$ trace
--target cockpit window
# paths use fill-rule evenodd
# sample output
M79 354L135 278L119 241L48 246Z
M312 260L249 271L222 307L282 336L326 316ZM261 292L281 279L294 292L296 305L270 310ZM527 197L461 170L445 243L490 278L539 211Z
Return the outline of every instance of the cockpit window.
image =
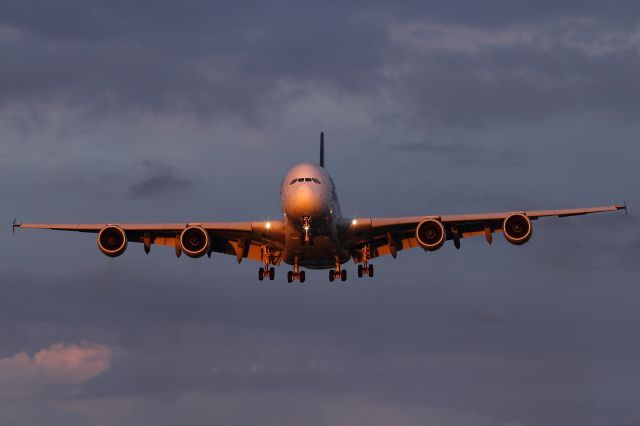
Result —
M297 182L297 179L293 179L290 183L290 185L295 184L293 183Z
M314 178L311 179L315 182L315 183L320 184L320 181L318 179Z
M304 178L298 178L298 182L304 182Z
M305 178L305 181L310 182L312 181L312 178Z

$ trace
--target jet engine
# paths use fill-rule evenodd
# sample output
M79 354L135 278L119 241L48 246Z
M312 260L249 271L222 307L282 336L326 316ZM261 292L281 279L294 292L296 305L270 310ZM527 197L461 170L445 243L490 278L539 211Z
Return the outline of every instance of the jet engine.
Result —
M97 241L98 247L101 252L107 256L112 257L120 256L127 248L128 240L125 232L121 227L110 225L101 229L98 234Z
M532 232L532 224L530 220L526 215L519 213L513 213L505 219L503 223L503 233L505 238L511 243L515 245L521 245L527 242L531 238Z
M428 219L418 224L416 231L416 238L419 245L425 250L432 251L439 249L446 242L446 232L444 226L440 221L433 219Z
M194 258L198 258L203 256L209 251L210 245L210 239L207 231L198 226L190 226L183 230L179 237L181 250L188 256Z

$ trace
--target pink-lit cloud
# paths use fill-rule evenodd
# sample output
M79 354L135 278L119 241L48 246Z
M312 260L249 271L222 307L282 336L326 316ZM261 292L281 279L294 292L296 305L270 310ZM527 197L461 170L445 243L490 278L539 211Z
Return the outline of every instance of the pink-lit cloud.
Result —
M24 352L18 353L10 357L0 358L0 384L78 384L94 377L107 370L110 366L113 351L109 346L82 341L78 343L67 343L59 342L41 350L31 356Z

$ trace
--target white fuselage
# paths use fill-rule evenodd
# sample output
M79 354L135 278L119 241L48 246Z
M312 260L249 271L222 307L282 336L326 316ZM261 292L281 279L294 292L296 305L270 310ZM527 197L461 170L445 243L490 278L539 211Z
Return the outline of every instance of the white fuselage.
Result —
M303 163L295 166L287 172L281 186L281 206L284 216L285 238L285 247L283 260L290 265L297 262L299 266L310 268L333 268L337 263L342 264L351 258L349 252L342 247L338 235L337 220L342 216L334 182L324 168L308 163Z

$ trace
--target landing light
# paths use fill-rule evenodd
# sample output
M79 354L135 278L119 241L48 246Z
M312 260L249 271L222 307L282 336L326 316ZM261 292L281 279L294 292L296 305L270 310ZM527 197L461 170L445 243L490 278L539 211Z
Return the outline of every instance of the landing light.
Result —
M303 229L306 231L308 231L310 228L310 226L306 225L302 227L304 228Z
M357 226L358 222L357 219L354 218L351 223L352 223L353 226Z
M265 228L268 230L270 230L272 226L271 223L272 222L266 222L265 224Z

